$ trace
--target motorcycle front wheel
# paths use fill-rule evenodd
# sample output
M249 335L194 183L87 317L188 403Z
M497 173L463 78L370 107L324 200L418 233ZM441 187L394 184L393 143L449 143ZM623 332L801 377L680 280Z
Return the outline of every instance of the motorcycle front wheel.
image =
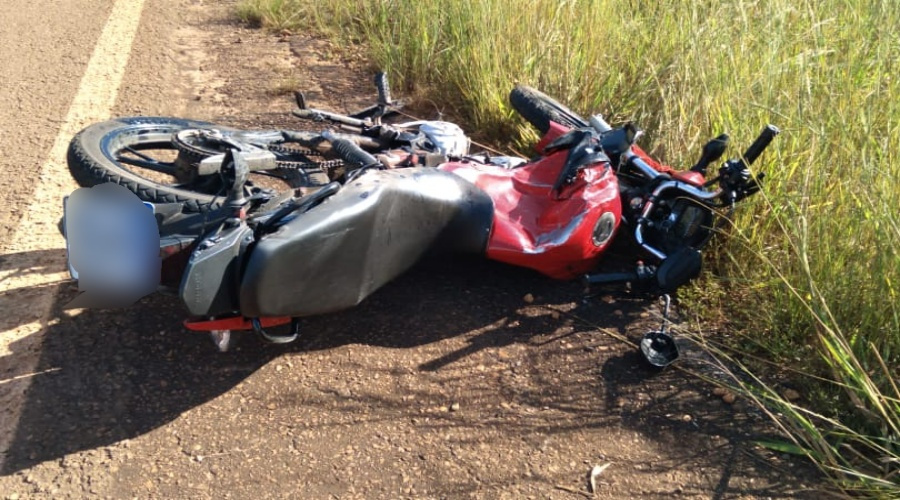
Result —
M127 117L94 124L79 132L71 141L68 152L67 161L72 176L80 186L88 187L107 182L112 182L125 186L143 200L155 203L182 203L186 212L203 212L218 209L224 200L225 188L219 175L197 176L196 164L205 157L224 152L224 146L202 142L200 134L191 134L189 130L215 130L225 135L254 134L259 137L280 136L279 131L246 132L201 121L164 117ZM328 178L323 169L298 163L303 166L253 173L250 184L279 191L327 184Z
M546 134L549 129L551 121L570 128L581 128L589 126L588 122L570 109L549 96L531 87L523 85L517 85L511 92L509 98L510 104L519 114L542 134Z

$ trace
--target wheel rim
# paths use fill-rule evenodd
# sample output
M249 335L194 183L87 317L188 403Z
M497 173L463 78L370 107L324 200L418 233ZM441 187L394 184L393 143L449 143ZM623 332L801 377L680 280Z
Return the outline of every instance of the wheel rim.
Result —
M108 160L114 162L129 173L170 189L183 190L210 196L222 195L224 191L222 180L218 175L198 176L196 165L203 158L227 151L225 147L216 148L212 142L199 140L201 130L168 124L141 124L120 129L105 136L101 142L101 150ZM279 169L251 173L248 187L258 186L278 191L294 189L292 175ZM196 140L197 144L176 144L175 137L179 132L183 141ZM197 130L197 134L183 133Z

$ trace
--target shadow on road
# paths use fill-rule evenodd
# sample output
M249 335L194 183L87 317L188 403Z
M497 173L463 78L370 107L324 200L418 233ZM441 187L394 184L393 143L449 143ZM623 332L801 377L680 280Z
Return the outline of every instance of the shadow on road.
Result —
M419 265L351 311L303 320L303 337L288 346L266 345L254 338L245 338L236 351L220 355L206 336L182 329L183 309L175 298L154 295L123 311L84 311L72 318L60 310L75 292L74 286L65 287L56 297L54 316L62 319L48 328L36 372L54 370L33 378L2 474L8 474L75 452L101 447L140 436L229 391L276 357L308 354L358 344L407 350L458 337L455 348L443 350L414 365L417 378L440 372L442 387L459 383L471 398L492 391L535 411L553 410L567 417L555 424L540 416L510 420L482 416L465 424L477 428L494 423L506 433L527 440L538 431L544 435L584 428L618 426L634 429L672 449L685 459L713 466L736 452L745 438L734 432L732 411L697 409L697 398L682 397L688 385L698 395L697 382L670 371L661 376L644 368L639 355L601 334L574 349L568 342L571 335L595 332L594 327L560 320L547 314L522 314L525 293L533 294L536 304L567 304L596 325L638 337L634 327L647 302L622 300L610 305L595 300L585 307L580 286L550 281L529 272L478 261L433 259ZM344 394L321 403L331 411L365 406L378 409L370 418L395 418L397 413L412 413L404 401L435 399L426 387L421 394L384 393L364 386L353 395ZM487 386L466 385L468 358L488 350L502 354L510 346L520 347L512 355L522 357L529 384L518 384L516 368ZM678 450L678 436L686 432L726 436L720 450ZM661 415L699 413L707 412L703 428ZM460 426L460 420L434 418L428 426ZM612 346L612 356L599 361L595 347ZM566 373L575 373L583 385L574 385ZM723 475L720 490L728 492L728 477ZM765 496L779 496L779 490L765 489ZM317 402L306 400L302 404L315 406Z

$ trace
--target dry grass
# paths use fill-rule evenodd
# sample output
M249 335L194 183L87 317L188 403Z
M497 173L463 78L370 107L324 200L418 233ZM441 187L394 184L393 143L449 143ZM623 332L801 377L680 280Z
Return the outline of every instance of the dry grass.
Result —
M336 0L327 4L310 0L247 0L241 7L243 18L278 28L313 28L343 39L365 41L374 62L388 71L399 88L428 92L465 118L468 129L490 132L498 143L521 144L528 130L515 118L505 99L515 81L535 85L581 112L603 112L612 123L633 119L648 131L648 147L668 152L665 160L677 166L695 161L703 141L726 130L736 139L749 141L767 121L779 125L784 132L755 168L769 174L765 193L745 205L718 253L722 260L704 284L711 304L747 326L772 359L790 363L795 352L816 352L822 370L844 394L837 407L852 409L849 414L809 413L756 384L761 403L778 406L795 443L847 488L859 487L883 494L898 494L896 441L900 433L900 397L894 385L900 353L900 89L900 3L889 0L742 0L731 2L676 0L644 5L626 0L536 0L526 4L512 0L465 2L458 0Z

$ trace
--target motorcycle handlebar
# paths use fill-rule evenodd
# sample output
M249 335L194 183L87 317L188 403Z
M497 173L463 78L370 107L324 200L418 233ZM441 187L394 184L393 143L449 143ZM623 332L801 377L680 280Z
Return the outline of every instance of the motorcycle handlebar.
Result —
M374 81L378 96L378 103L383 106L387 106L392 104L391 94L387 77L385 73L380 72L374 77Z
M649 179L654 179L660 176L662 174L656 170L629 148L630 149L623 154L623 158L625 162L641 172L646 177Z
M291 142L299 144L304 147L324 152L329 149L321 145L324 134L312 132L290 131L286 130L281 132L282 136L287 142ZM334 139L342 139L364 147L376 149L383 147L378 141L372 138L356 134L348 134L327 132ZM333 139L325 139L331 143Z
M345 139L339 139L329 132L325 132L323 137L331 142L332 149L341 159L350 164L355 164L361 167L365 167L373 165L378 165L379 161L373 156L354 143Z
M770 124L765 127L757 138L748 148L743 155L746 165L751 165L766 148L780 131L775 125Z

